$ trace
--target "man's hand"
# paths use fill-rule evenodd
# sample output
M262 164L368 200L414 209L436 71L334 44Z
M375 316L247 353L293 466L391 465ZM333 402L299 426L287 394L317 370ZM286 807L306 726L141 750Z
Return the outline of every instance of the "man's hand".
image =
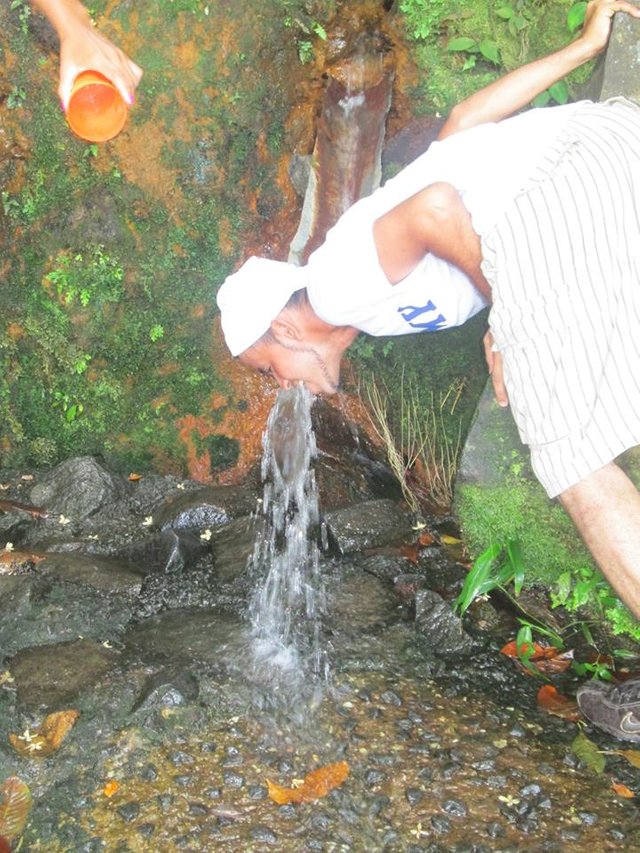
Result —
M618 12L624 12L636 18L640 18L640 8L625 0L592 0L588 4L583 28L579 38L586 44L590 45L595 56L605 49L610 35L613 17Z
M506 407L509 405L508 396L504 382L502 357L499 351L494 349L493 338L490 329L485 335L483 341L485 357L489 373L491 377L495 399L499 406Z

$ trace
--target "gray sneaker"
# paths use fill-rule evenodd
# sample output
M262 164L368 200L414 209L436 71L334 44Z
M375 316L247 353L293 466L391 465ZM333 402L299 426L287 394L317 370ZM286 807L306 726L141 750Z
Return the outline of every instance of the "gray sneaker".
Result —
M576 699L581 712L594 725L621 739L640 742L640 677L635 677L621 683L613 685L594 680L580 687L577 692Z

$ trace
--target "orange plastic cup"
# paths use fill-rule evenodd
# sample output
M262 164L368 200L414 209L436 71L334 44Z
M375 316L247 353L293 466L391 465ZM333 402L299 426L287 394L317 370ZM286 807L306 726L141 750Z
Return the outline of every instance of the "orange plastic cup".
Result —
M98 72L86 71L78 75L74 81L66 115L67 121L73 132L82 139L92 142L103 142L113 138L121 131L127 119L128 107L117 88L106 78Z

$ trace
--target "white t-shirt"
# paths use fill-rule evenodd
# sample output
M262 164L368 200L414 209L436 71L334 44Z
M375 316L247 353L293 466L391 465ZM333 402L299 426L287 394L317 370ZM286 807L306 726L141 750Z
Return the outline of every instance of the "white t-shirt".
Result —
M389 282L380 266L373 236L373 223L380 216L421 189L435 182L444 181L455 186L471 216L474 230L481 236L491 229L506 206L525 185L536 164L579 105L569 105L533 110L497 123L483 124L431 144L427 151L371 195L355 203L328 233L324 244L312 253L308 262L308 297L317 315L333 325L351 325L374 336L403 334L421 331L434 331L462 324L485 306L486 302L463 272L429 253L406 278L394 286Z

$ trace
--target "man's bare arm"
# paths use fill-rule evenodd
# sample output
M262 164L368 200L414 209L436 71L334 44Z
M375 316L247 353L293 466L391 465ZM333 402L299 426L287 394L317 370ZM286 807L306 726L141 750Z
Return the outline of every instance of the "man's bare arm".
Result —
M527 105L540 93L586 62L594 58L606 48L614 14L621 11L640 19L640 9L625 0L593 0L588 4L584 27L580 36L565 47L542 58L515 69L472 95L453 108L438 136L440 140L454 133L483 123L499 121L513 114Z
M481 255L480 239L472 227L470 216L457 190L451 184L440 182L428 186L386 213L374 223L373 231L380 264L390 282L396 284L409 274L427 253L431 253L458 267L467 275L477 289L490 301L491 295L489 286L480 269Z
M92 70L100 72L114 83L127 103L133 103L135 90L142 75L142 69L121 50L95 28L83 4L78 0L31 0L32 5L44 14L57 32L60 42L60 76L58 92L63 106L66 110L74 78L83 71Z

